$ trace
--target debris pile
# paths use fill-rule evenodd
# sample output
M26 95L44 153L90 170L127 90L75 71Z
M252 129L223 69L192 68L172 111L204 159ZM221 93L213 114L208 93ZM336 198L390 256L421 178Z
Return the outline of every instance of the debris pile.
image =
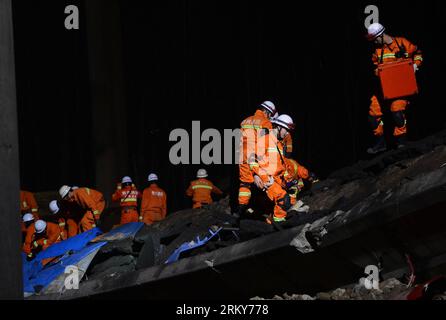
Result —
M297 294L290 295L286 293L281 296L276 295L273 298L268 300L284 300L307 301L330 301L365 300L411 300L413 296L413 300L446 300L446 288L443 281L441 286L433 292L428 294L426 291L420 296L415 296L414 293L417 289L411 288L394 278L391 278L381 283L378 290L373 289L369 290L363 285L359 284L337 289L329 292L321 292L314 296ZM251 299L252 300L257 301L266 300L265 298L256 297ZM424 286L420 286L416 288L423 287Z
M255 296L271 297L278 292L305 292L309 295L282 296L288 298L309 300L314 299L387 299L403 291L403 286L394 279L401 279L408 273L407 256L413 260L419 281L426 281L435 275L446 274L446 218L444 214L446 207L446 130L431 137L409 144L405 148L387 152L369 161L362 161L351 167L340 170L300 194L300 208L291 211L287 221L278 225L268 225L261 219L244 217L239 221L230 213L228 198L198 210L186 210L169 215L165 220L151 226L142 227L133 239L115 240L102 247L93 261L80 290L46 298L69 299L93 296L102 297L143 297L154 299L190 297L211 299L228 297L248 299ZM363 277L365 266L382 264L382 292L372 292L348 286ZM216 289L209 291L208 283L212 283Z

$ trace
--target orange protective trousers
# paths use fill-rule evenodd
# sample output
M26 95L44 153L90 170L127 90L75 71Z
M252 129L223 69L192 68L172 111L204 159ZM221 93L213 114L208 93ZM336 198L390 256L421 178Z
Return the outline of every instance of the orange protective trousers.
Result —
M369 113L370 117L374 118L375 125L373 125L373 131L375 136L380 137L384 135L384 124L382 120L383 115L381 105L377 97L373 95L371 102ZM394 131L394 136L397 137L403 135L407 133L406 119L404 113L406 109L408 104L408 100L395 100L391 102L391 110L392 114L401 113L403 122L399 124L396 123Z

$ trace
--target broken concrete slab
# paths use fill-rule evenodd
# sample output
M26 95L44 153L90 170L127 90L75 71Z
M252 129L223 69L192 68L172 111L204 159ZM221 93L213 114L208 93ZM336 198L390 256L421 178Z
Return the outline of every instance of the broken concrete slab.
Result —
M186 210L171 215L163 222L142 229L135 239L140 249L150 242L146 250L137 251L135 256L143 261L140 270L110 278L85 281L78 292L65 294L61 299L132 297L153 299L198 298L247 298L255 296L272 296L278 292L305 292L312 295L358 281L363 275L365 266L383 261L383 275L407 268L405 255L409 254L415 261L423 261L417 268L421 278L429 274L431 266L435 266L435 270L446 270L446 259L440 259L446 252L446 218L443 213L446 208L446 132L441 132L437 137L426 139L426 145L421 142L412 144L406 149L390 151L370 161L363 161L350 168L336 172L329 178L302 195L303 202L311 207L309 213L295 213L278 231L261 221L242 220L239 225L230 213L228 200L200 210ZM162 265L166 258L182 244L206 232L214 225L234 226L239 237L229 241L222 239L171 265ZM151 245L158 250L157 260L151 252ZM219 290L209 290L208 283L214 284ZM160 291L169 293L164 296ZM157 236L160 241L153 241Z

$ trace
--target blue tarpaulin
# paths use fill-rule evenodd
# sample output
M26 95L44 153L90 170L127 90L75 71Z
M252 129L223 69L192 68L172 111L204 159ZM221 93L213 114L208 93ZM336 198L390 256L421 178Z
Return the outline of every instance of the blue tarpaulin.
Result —
M29 278L25 279L24 288L24 292L29 293L35 293L37 288L41 289L45 288L61 275L64 274L67 267L76 265L91 254L98 251L107 242L95 243L97 244L90 245L79 251L70 255L65 255L59 259L57 263L48 265L43 269L39 267L38 272L33 276Z
M169 264L178 261L182 253L193 250L206 244L213 238L220 233L220 231L224 228L219 228L218 230L214 232L211 230L209 230L209 235L208 235L202 239L201 240L199 236L197 236L195 240L183 244L169 257L165 263L165 264Z
M129 223L119 227L105 234L98 236L95 240L94 238L93 242L106 241L114 241L126 239L130 238L134 238L138 231L143 227L144 223L136 222L134 223Z
M35 259L31 261L26 261L26 255L23 254L23 266L24 292L28 295L36 293L36 289L42 290L48 286L59 277L65 273L66 267L78 265L85 259L98 250L109 241L126 239L134 237L144 224L142 223L131 223L119 227L106 234L102 235L102 232L97 228L94 229L62 242L52 245L46 250L37 255ZM41 260L55 258L53 262L51 262L43 268Z

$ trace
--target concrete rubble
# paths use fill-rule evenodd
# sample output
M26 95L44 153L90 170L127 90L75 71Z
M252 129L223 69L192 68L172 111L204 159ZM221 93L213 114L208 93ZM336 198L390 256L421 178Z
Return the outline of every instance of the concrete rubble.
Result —
M337 171L302 194L301 202L296 210L291 210L289 220L279 226L270 226L263 222L263 217L243 217L240 223L231 215L228 198L201 210L186 210L172 214L164 221L153 226L142 228L135 238L112 242L102 248L90 267L79 291L38 297L33 299L62 299L132 297L155 299L172 299L184 297L212 299L217 298L250 298L256 296L270 297L280 292L306 292L306 295L286 294L275 298L287 300L386 300L408 289L401 281L407 274L407 256L411 257L421 281L426 281L432 276L446 273L446 218L444 214L446 207L446 130L431 137L412 143L403 149L389 151L369 161L362 161L351 167ZM364 268L369 265L381 265L383 280L380 291L363 290L357 287L345 287L364 276ZM205 235L222 227L218 236L204 245L182 255L180 261L165 265L166 260L183 244ZM214 291L209 289L208 283L213 284ZM103 220L103 227L111 224ZM117 213L110 211L109 218Z

